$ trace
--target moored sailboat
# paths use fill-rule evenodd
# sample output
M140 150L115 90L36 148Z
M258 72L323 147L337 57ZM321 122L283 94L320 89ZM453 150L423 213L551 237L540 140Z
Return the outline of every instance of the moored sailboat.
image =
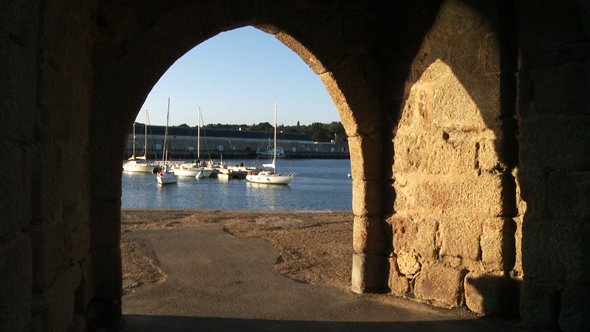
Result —
M200 157L200 129L201 125L200 120L201 120L200 107L198 109L198 125L197 148L197 159L191 162L186 162L182 164L178 165L172 170L176 175L186 177L194 177L198 178L209 177L213 171L212 169L206 169L199 164L201 164Z
M168 97L168 104L167 119L165 132L164 145L164 169L157 174L157 180L158 184L168 184L177 183L178 179L177 175L170 171L170 167L168 164L167 156L168 152L168 134L169 112L170 100Z
M268 168L272 168L272 170L264 170L257 173L248 174L246 177L247 180L254 183L279 184L287 185L294 177L296 173L281 174L276 172L277 166L276 167L277 149L276 139L277 133L277 105L275 102L275 116L274 137L273 160L272 164L264 164L263 166Z
M199 166L199 162L196 160L192 162L186 162L182 164L178 165L172 170L176 175L184 177L194 177L201 173L202 177L209 177L213 170L207 169Z
M144 136L145 138L144 151L144 155L136 157L135 155L136 149L136 143L135 122L133 125L133 153L126 163L123 164L123 170L129 172L135 172L152 173L156 167L155 165L147 163L147 108L146 110L146 121L144 126L145 128L145 132Z

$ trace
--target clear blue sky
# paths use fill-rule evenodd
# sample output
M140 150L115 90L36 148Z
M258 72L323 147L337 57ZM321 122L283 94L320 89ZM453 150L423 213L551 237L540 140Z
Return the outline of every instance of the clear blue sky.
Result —
M309 124L314 122L329 123L333 121L340 121L336 108L320 79L298 55L280 42L273 36L252 27L246 27L222 33L198 45L175 62L153 87L137 117L137 122L145 122L145 109L147 108L151 125L165 125L166 119L167 100L170 96L170 125L178 125L184 123L194 127L198 124L197 110L200 105L204 124L220 123L229 124L257 124L261 122L274 123L274 103L278 103L278 123L286 125Z

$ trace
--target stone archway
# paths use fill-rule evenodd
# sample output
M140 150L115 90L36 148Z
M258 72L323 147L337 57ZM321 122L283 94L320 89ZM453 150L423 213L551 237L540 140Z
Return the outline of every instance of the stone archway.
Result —
M85 277L94 279L94 296L88 308L103 320L118 320L120 297L120 255L119 251L120 207L120 161L128 131L138 109L151 87L168 67L180 56L196 45L222 31L246 25L252 25L272 34L299 55L324 82L336 105L351 141L351 153L355 161L352 172L355 180L355 195L353 207L356 217L356 229L362 232L370 229L372 239L367 242L365 233L357 238L358 256L356 260L355 288L358 292L384 288L383 268L370 267L384 264L386 256L382 254L384 238L382 229L371 225L380 224L380 205L366 199L366 192L373 192L375 198L380 188L380 173L366 173L365 164L380 165L380 112L375 92L359 55L359 45L352 45L338 31L325 27L326 20L337 22L342 18L321 5L298 6L292 4L259 8L257 13L239 1L229 4L204 4L199 2L169 7L164 1L152 8L124 8L124 5L99 10L97 20L102 34L109 37L97 45L96 65L99 69L95 78L93 113L90 123L91 133L91 168L93 193L91 211L92 245L91 252L93 268ZM152 20L142 21L127 17L121 18L121 11L149 11L142 16ZM355 5L350 9L361 10L367 15L375 15L376 7ZM362 43L365 48L377 48L374 39ZM313 10L317 16L309 16L308 10ZM241 8L239 14L232 6ZM311 28L315 33L308 34Z
M590 235L588 219L588 71L588 5L582 1L495 1L465 0L393 2L357 1L346 4L311 0L191 1L37 1L0 4L0 46L3 97L0 102L3 125L0 134L0 158L12 169L1 188L0 258L2 290L0 319L8 329L84 330L87 325L115 323L120 317L121 275L118 249L120 208L120 159L127 130L149 89L172 62L196 44L224 30L250 24L276 34L312 67L329 89L351 139L351 156L353 160L355 229L354 289L360 292L384 288L388 283L395 290L396 265L414 261L412 250L400 250L399 223L391 223L402 200L399 178L394 178L398 121L415 84L439 57L459 79L479 108L491 101L499 104L486 126L490 129L498 120L501 134L518 132L518 138L494 144L499 160L510 166L501 170L507 180L512 175L505 171L517 166L516 183L499 188L502 211L517 224L515 232L508 223L485 223L468 238L489 243L498 255L459 249L463 239L447 237L434 270L423 274L433 280L453 270L458 297L465 294L464 270L477 271L464 264L463 256L477 259L471 261L504 265L497 257L513 259L500 269L519 268L518 252L522 249L522 284L519 311L525 323L543 328L581 329L588 325L588 250ZM432 210L461 198L436 190L442 182L432 184L421 198L432 198ZM483 46L467 57L449 57L458 44L467 42ZM494 89L479 89L468 80L483 78L488 70ZM434 136L444 148L456 136L447 131ZM514 257L504 256L503 251L514 233ZM481 289L498 290L484 278ZM417 292L423 300L440 299ZM480 143L478 153L485 153L486 145ZM518 235L522 233L522 247L518 248ZM438 17L444 24L433 26ZM519 188L524 201L517 200Z

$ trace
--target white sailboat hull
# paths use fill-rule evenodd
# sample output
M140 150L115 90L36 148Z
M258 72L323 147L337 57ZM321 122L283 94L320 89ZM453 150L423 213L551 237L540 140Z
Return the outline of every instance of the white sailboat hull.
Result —
M137 163L133 161L129 161L123 165L123 170L127 172L137 172L148 173L152 173L155 167L155 166L142 163Z
M158 184L168 184L177 183L178 179L178 176L172 173L159 173L157 176L157 180Z
M249 181L253 183L276 184L281 184L285 185L289 183L294 177L296 173L284 174L263 174L267 172L263 172L253 175L247 175L246 178Z
M189 169L174 169L173 171L175 175L185 177L194 177L200 172L202 173L203 177L209 177L211 174L213 170L209 170L202 168L193 168Z

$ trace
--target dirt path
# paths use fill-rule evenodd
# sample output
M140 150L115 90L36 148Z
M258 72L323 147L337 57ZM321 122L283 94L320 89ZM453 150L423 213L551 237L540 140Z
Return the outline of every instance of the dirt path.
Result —
M222 224L226 232L239 237L257 237L267 240L281 252L275 268L281 273L293 279L313 284L330 285L349 289L351 271L353 214L349 211L267 211L151 209L123 209L122 214L122 238L121 245L123 261L124 292L132 292L142 285L165 280L166 276L151 257L134 242L129 240L125 235L133 231L158 229L190 227L195 225L213 223Z

